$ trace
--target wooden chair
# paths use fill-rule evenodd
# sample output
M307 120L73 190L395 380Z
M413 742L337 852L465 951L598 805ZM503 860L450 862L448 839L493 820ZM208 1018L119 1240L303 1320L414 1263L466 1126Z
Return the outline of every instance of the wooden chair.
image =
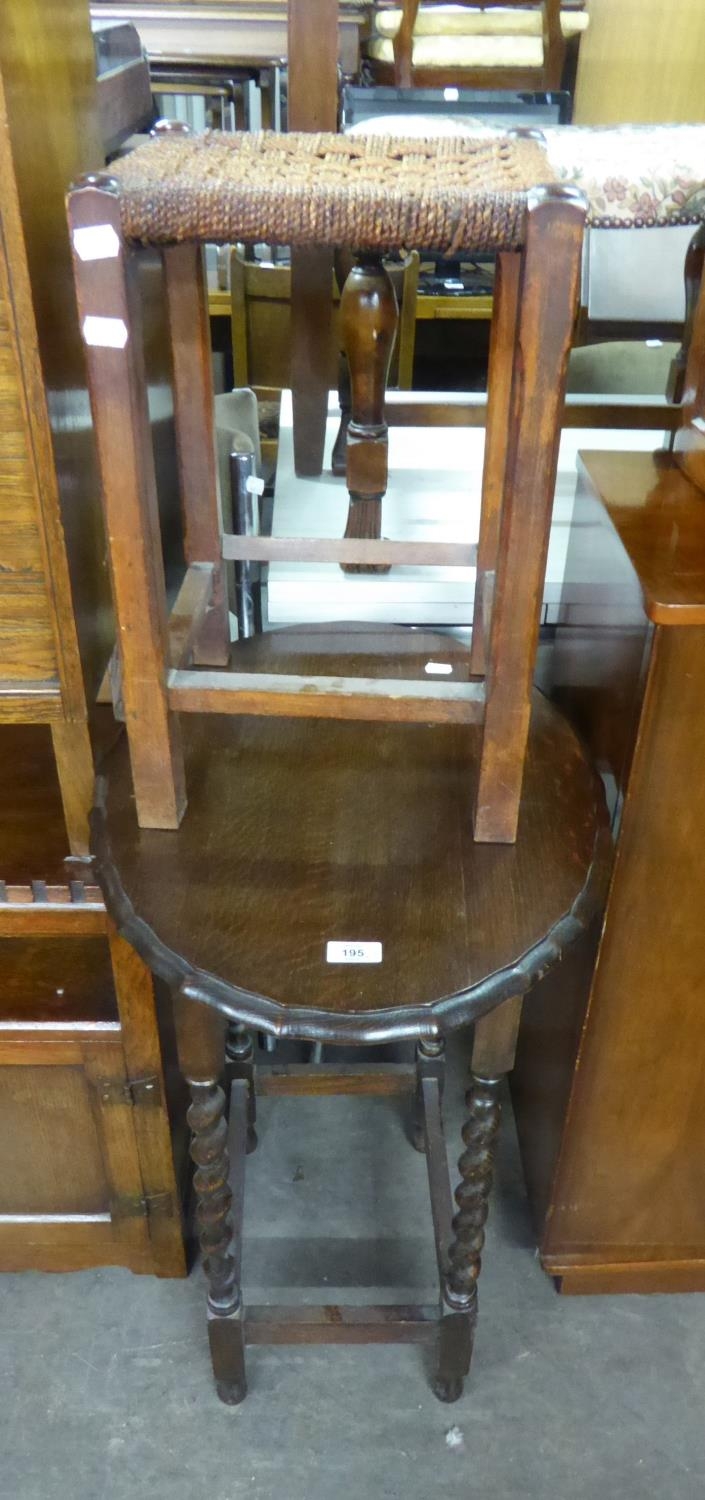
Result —
M457 150L349 143L339 136L199 139L167 134L117 164L118 178L85 178L69 196L69 217L110 548L127 732L104 761L91 821L96 873L117 928L173 990L181 1068L189 1084L199 1230L207 1279L209 1336L218 1394L232 1404L245 1396L244 1342L439 1340L435 1394L457 1400L470 1363L502 1077L512 1064L522 996L590 922L601 900L609 839L602 790L571 729L531 688L565 371L577 292L585 201L575 190L538 187L545 161L535 141L467 142ZM475 551L467 545L221 536L214 481L209 346L200 244L205 239L302 243L307 237L334 245L492 244L499 254L475 645L472 653L438 635L350 626L277 631L237 644L230 671L212 671L228 658L223 561L278 556L399 565L418 560L467 565ZM416 1143L426 1149L440 1288L438 1307L242 1308L240 1257L245 1155L254 1145L255 1091L300 1093L310 1086L299 1070L254 1075L248 1025L271 1035L334 1043L417 1040L416 1067L324 1068L315 1075L322 1092L408 1093L414 1106ZM134 267L146 242L163 248L172 335L176 428L193 611L170 640L157 531ZM444 1037L454 1026L476 1021L455 1215L448 1181L441 1104ZM379 448L351 432L374 473Z
M554 90L561 87L567 36L578 35L588 21L585 12L572 7L562 13L561 0L481 0L464 0L450 12L443 0L402 0L397 8L377 7L377 35L367 48L376 81L401 88L453 86L475 88Z

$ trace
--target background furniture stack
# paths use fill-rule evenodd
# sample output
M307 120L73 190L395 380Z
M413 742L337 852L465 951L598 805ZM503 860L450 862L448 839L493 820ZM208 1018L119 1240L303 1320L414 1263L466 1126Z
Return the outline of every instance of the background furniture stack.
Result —
M97 1263L124 1263L136 1270L184 1274L184 1251L154 993L149 977L117 941L110 950L103 902L84 864L65 857L85 854L94 771L88 728L89 710L112 643L112 625L95 455L65 225L64 192L74 172L103 163L106 143L118 134L112 85L103 120L96 91L96 55L86 7L78 0L57 7L41 0L18 6L0 5L0 357L2 417L0 424L0 961L0 1119L1 1123L0 1268L66 1269ZM140 101L134 123L144 117L144 90L131 71L127 98ZM152 372L160 361L157 325L153 318Z

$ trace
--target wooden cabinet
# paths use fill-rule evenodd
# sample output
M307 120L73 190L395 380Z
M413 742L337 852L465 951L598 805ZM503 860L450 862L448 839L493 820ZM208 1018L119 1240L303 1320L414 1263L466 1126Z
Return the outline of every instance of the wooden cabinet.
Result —
M544 1267L567 1292L705 1290L705 960L702 846L705 827L705 498L666 454L585 454L567 556L565 590L570 602L544 665L544 682L581 731L611 792L617 853L594 973L589 945L553 973L527 1002L513 1085L520 1142Z
M72 281L63 199L70 178L103 161L96 103L95 60L87 7L73 0L57 9L40 0L16 6L5 0L0 7L0 722L26 722L50 724L70 845L74 852L85 851L93 764L87 728L86 692L107 652L110 620L103 537L98 513L96 466Z
M101 737L94 697L112 646L113 626L94 441L74 292L64 198L71 180L105 161L96 97L96 62L86 1L0 0L0 1269L68 1270L95 1264L122 1264L138 1271L177 1276L185 1272L180 1169L185 1143L172 1135L169 1117L184 1118L169 1066L169 1031L161 1027L155 991L146 970L109 931L102 900L85 865L66 858L84 854L93 784L92 740ZM176 486L171 435L170 367L160 327L160 288L148 267L147 357L160 498L173 516ZM169 538L166 565L179 567L180 538Z
M186 1150L178 1073L170 1064L169 1006L162 1026L154 984L139 958L110 931L99 891L79 878L81 866L64 867L65 834L57 774L47 727L10 725L3 730L5 752L0 761L0 845L4 879L0 884L0 1270L68 1270L96 1264L123 1264L135 1271L182 1276L185 1264L181 1206ZM42 850L44 879L31 877ZM169 1117L180 1123L173 1136Z

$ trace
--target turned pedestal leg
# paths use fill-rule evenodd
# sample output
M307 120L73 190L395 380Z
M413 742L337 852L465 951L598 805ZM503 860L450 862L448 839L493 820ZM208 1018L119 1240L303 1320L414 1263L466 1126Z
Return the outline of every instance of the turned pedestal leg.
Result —
M341 347L339 355L338 380L338 394L340 410L340 424L332 450L331 461L332 473L338 477L344 477L347 472L347 436L351 413L351 404L352 396L349 364L345 349ZM334 253L334 267L337 286L341 300L347 279L354 267L355 262L352 252L347 249L337 249Z
M453 1237L449 1247L443 1293L445 1307L440 1326L438 1368L433 1390L442 1401L459 1400L472 1358L478 1310L478 1286L501 1111L499 1094L504 1077L513 1065L522 1003L521 997L512 997L476 1024L472 1054L470 1086L466 1094L467 1119L462 1130L464 1149L458 1164L461 1179L454 1193L457 1210L452 1221Z
M252 1037L246 1027L237 1022L231 1022L228 1027L225 1046L226 1068L226 1075L229 1079L242 1078L248 1083L248 1113L247 1152L251 1153L257 1146L256 1121L256 1102L255 1079L254 1048Z
M379 538L381 534L381 502L387 486L388 431L384 416L386 387L398 321L398 309L393 285L380 256L369 254L359 255L345 283L341 299L341 335L350 375L350 417L347 428L346 471L350 501L345 536L351 538ZM387 572L388 566L343 565L346 572Z
M194 1181L198 1235L208 1289L207 1312L211 1358L218 1396L227 1404L238 1404L246 1396L245 1351L242 1301L239 1283L239 1230L235 1234L231 1215L232 1193L230 1185L224 1093L219 1081L223 1070L225 1030L225 1019L205 1006L178 995L174 1006L180 1066L190 1090L191 1104L186 1117L192 1133L190 1153L196 1167Z

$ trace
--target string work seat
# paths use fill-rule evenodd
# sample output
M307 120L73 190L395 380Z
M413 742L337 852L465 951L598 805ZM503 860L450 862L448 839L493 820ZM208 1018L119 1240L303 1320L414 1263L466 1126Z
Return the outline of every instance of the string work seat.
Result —
M553 183L541 142L530 138L358 142L334 137L191 137L165 133L103 175L82 180L69 195L70 232L98 449L117 627L120 692L126 731L102 766L92 820L92 848L107 906L120 931L173 990L181 1068L191 1091L190 1123L214 1373L224 1402L244 1398L246 1342L439 1339L436 1394L456 1400L470 1363L502 1077L511 1069L523 995L589 924L601 901L609 842L602 789L567 723L532 688L567 358L576 306L586 199L571 186ZM202 263L202 243L215 239L361 246L376 274L383 253L403 249L494 250L497 264L480 542L421 544L401 540L223 535L216 482L209 336ZM311 1080L254 1069L248 1028L332 1044L416 1040L415 1067L318 1071L315 1086L325 1092L409 1092L416 1144L426 1151L440 1290L439 1307L244 1309L239 1272L245 1153L255 1144L256 1092L301 1092ZM418 632L355 626L285 630L229 645L226 564L272 557L400 567L419 562L478 567L472 649ZM187 571L171 617L167 611L148 423L137 276L141 246L162 252L172 345L175 418ZM467 1120L454 1213L445 1158L441 1102L445 1035L475 1022ZM378 493L385 434L353 419L346 440L362 493Z

